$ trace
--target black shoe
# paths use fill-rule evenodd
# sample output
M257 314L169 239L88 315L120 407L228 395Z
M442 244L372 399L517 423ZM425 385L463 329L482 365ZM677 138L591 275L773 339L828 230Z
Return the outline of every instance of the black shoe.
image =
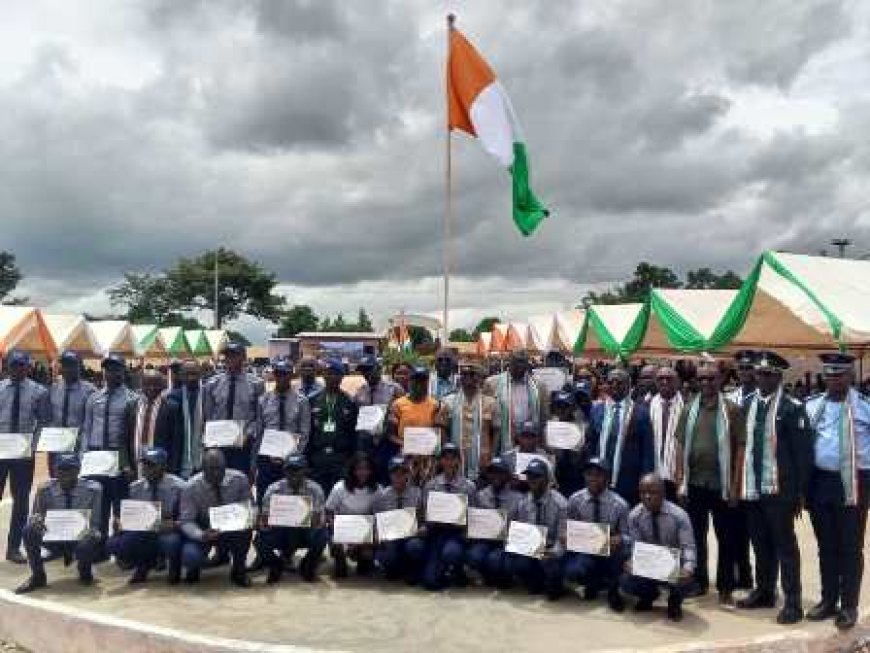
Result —
M753 580L749 577L744 578L739 578L736 584L735 589L746 590L752 590L754 586Z
M68 551L64 551L62 555L63 561L63 566L66 568L71 566L74 560L73 555Z
M239 572L235 572L230 575L230 582L237 587L242 588L247 588L251 587L251 580L244 571Z
M278 583L281 579L283 572L282 566L275 566L277 567L272 567L269 571L266 582L269 585Z
M708 593L709 587L705 585L694 583L689 588L685 595L686 598L696 598L704 596Z
M94 578L92 573L89 569L88 571L79 571L79 583L84 586L89 586L94 584Z
M625 603L618 589L615 589L608 592L607 599L610 609L617 613L622 613L625 608Z
M30 576L25 582L15 589L15 594L25 594L30 593L47 586L47 580L46 576L43 572L42 574L35 574Z
M668 597L667 614L668 619L677 622L681 621L683 617L682 604L682 598L672 595Z
M546 592L546 597L548 601L554 602L560 600L565 594L565 588L561 586L557 587L549 588Z
M333 574L334 578L339 579L348 578L348 567L346 559L343 557L334 559L334 567Z
M652 611L653 607L653 599L645 598L638 600L634 607L634 612L639 613Z
M718 601L720 605L726 606L730 606L734 604L732 592L728 591L719 591L718 596Z
M775 597L761 590L757 589L751 592L746 598L742 599L737 602L737 607L741 609L751 609L770 608L775 607L776 602Z
M452 586L458 588L464 588L469 585L469 581L468 577L465 572L463 568L457 568L452 575L451 582Z
M857 608L842 608L837 615L835 619L835 626L841 630L847 630L852 628L856 625L858 617Z
M170 567L168 572L167 579L168 584L172 585L176 585L180 582L181 576L181 572L179 568Z
M20 565L27 564L27 558L23 555L17 550L9 552L6 556L6 560L9 562Z
M307 560L303 559L299 569L302 580L309 583L316 581L316 567L314 563Z
M783 625L789 625L797 623L803 619L803 611L799 603L790 602L786 602L784 606L777 616L777 623Z
M204 565L207 569L221 566L226 565L230 563L230 557L228 551L220 554L216 553L209 558Z
M805 618L810 621L821 621L836 616L838 613L836 602L830 602L822 600L808 611Z
M185 584L191 584L199 582L200 578L200 570L188 570L185 575L184 580Z
M584 587L583 595L583 599L587 601L593 601L597 599L599 594L598 588L592 585L588 585Z
M356 574L361 577L368 577L373 575L375 569L372 560L361 560L357 562L356 570Z
M133 574L129 580L129 584L139 584L144 583L147 581L149 570L147 566L138 566Z

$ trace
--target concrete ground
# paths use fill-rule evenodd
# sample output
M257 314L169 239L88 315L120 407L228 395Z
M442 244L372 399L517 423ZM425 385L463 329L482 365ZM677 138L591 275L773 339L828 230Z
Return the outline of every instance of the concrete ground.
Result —
M757 650L837 650L848 638L819 647L773 645L776 638L786 635L798 642L835 635L832 622L784 627L775 624L776 610L740 611L719 607L714 594L686 603L684 620L677 624L665 620L663 605L651 614L634 615L629 608L623 616L610 612L602 600L589 604L572 595L555 604L516 591L500 592L477 587L434 594L381 580L349 579L338 584L328 577L330 562L323 563L321 580L312 586L301 583L295 574L288 574L278 587L266 587L264 576L255 576L255 586L247 591L229 588L226 568L207 571L199 585L168 587L163 574L156 574L146 586L130 587L126 582L128 576L110 562L96 567L97 584L85 589L77 584L73 567L65 570L59 561L47 565L50 587L31 596L41 601L54 601L70 607L203 635L267 643L293 644L319 650L403 653L413 648L434 652L509 650L515 653L530 651L553 653L568 651L708 649L714 643L728 649L754 643ZM819 597L816 545L807 517L797 524L803 557L804 605L809 608ZM0 588L12 589L26 577L27 569L4 562L0 564ZM0 505L0 532L6 534L9 506L7 501ZM867 590L862 595L862 605L867 609Z

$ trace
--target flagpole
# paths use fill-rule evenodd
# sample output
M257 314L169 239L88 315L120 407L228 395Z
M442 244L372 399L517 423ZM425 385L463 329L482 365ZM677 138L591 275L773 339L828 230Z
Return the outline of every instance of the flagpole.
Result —
M446 191L444 226L443 263L443 338L442 347L446 347L449 342L449 293L452 262L453 202L452 181L452 158L451 135L449 123L449 89L445 89L445 98L448 104L446 108L447 125L446 140ZM454 28L455 14L447 14L447 70L449 70L450 47L451 33ZM445 85L449 81L449 72L445 75Z

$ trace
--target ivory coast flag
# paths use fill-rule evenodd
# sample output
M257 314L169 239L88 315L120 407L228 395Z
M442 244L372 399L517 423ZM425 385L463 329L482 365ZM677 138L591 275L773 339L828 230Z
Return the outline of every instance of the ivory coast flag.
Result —
M532 234L541 221L549 215L549 211L534 194L529 185L529 170L525 143L510 101L504 89L489 66L462 33L451 26L449 37L449 50L447 67L448 117L448 130L458 129L478 139L485 150L506 167L512 176L513 218L521 233L526 236Z

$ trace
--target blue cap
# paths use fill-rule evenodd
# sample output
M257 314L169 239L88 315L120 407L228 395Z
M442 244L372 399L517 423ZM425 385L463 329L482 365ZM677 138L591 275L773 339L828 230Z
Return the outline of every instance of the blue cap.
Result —
M104 369L108 367L119 367L124 368L126 364L125 360L122 356L118 354L111 353L106 356L102 359L101 367Z
M152 447L147 449L141 454L141 461L156 464L166 464L168 459L168 455L165 449L158 447Z
M791 366L787 360L775 352L771 351L760 351L754 366L757 372L767 372L780 373L788 369Z
M511 469L508 463L503 458L499 457L494 457L491 461L487 467L487 471L500 471L508 473L511 473Z
M524 421L518 431L519 435L531 435L538 436L538 425L533 421Z
M410 376L412 378L429 378L429 370L424 366L414 366L411 371Z
M826 353L819 356L822 362L824 374L834 376L848 372L852 370L855 357L849 354L841 353Z
M525 471L526 477L533 477L549 476L549 466L543 460L535 458L529 463Z
M591 468L596 468L600 470L605 472L609 472L609 467L606 460L602 458L597 457L593 457L586 462L583 466L584 471Z
M345 365L341 360L337 359L328 359L324 364L324 371L335 374L345 374Z
M380 366L380 362L376 356L371 355L367 355L362 357L359 361L357 365L357 369L375 369Z
M552 396L552 403L564 406L573 406L575 403L574 395L568 392L560 391L555 391Z
M62 453L57 456L55 465L57 469L80 469L81 465L79 455L75 453Z
M272 365L272 370L274 374L292 374L293 370L292 363L286 360L279 360Z
M61 364L78 365L81 363L81 359L78 353L74 351L70 350L65 350L60 354L59 360Z
M21 365L26 366L30 364L31 360L29 353L22 350L15 349L9 352L8 359L8 364L11 366Z
M407 461L404 457L400 456L395 457L391 458L388 464L388 470L392 472L397 469L409 470L409 465Z
M303 455L293 453L295 454L289 454L284 460L284 469L292 469L299 470L308 468L307 458Z
M246 354L246 350L245 346L240 343L232 342L228 342L223 348L222 352L225 356L235 354L245 356Z
M448 454L459 456L460 450L458 446L451 442L443 445L441 449L439 457L442 457Z

